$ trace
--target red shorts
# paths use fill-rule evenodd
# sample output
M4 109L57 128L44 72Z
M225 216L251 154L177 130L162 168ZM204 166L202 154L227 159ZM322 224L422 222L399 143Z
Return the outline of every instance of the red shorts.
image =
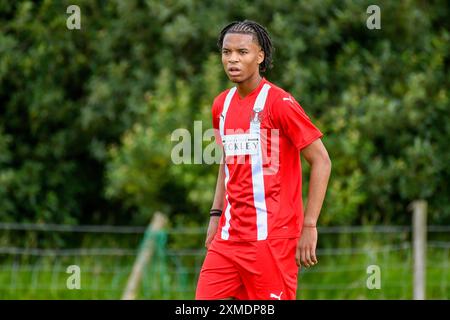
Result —
M250 300L291 300L296 299L297 279L299 268L296 264L295 255L298 239L294 238L286 239L273 239L250 242L243 242L227 241L216 238L211 243L200 272L195 298L199 300L232 298Z

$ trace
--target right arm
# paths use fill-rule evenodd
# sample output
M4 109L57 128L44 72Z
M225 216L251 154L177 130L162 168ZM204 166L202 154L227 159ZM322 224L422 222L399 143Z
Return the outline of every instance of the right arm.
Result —
M224 182L225 178L224 165L224 160L223 157L219 167L214 199L213 202L212 209L218 209L223 210L223 202L225 191L225 187ZM208 249L210 244L214 237L217 231L220 217L216 216L211 216L210 219L205 243L205 247Z

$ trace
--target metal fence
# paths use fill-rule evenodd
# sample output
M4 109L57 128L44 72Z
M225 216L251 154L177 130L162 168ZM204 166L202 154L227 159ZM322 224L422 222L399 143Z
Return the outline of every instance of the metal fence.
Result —
M0 223L0 299L120 299L122 295L146 231L146 227L90 226L76 226L45 224L24 224ZM413 227L409 226L341 226L319 228L319 240L317 252L319 263L311 269L302 268L299 274L298 299L413 299L414 285ZM159 231L153 235L156 249L143 274L137 299L193 299L199 271L206 252L203 245L206 228L184 228ZM428 226L425 257L426 273L425 297L432 299L450 299L450 274L449 270L450 226ZM79 275L72 271L71 266L79 268ZM72 286L76 279L80 288Z

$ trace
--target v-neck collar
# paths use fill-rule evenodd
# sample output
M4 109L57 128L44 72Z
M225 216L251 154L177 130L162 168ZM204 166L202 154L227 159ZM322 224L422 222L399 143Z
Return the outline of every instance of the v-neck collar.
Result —
M245 97L241 98L237 90L236 91L237 98L239 102L241 102L245 101L249 99L254 95L260 91L262 87L267 81L264 76L262 78L258 86L254 89L248 94Z

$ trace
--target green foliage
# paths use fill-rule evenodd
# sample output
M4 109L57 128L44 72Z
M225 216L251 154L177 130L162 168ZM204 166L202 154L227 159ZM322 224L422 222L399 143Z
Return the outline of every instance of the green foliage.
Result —
M450 154L447 150L447 141L450 136L449 89L449 10L447 1L435 1L425 4L419 1L381 1L381 30L366 29L368 1L234 1L205 3L201 1L84 1L76 1L81 10L81 30L67 30L66 23L68 1L39 1L1 2L0 11L0 220L5 221L40 221L66 223L146 223L156 209L175 215L188 215L191 221L203 223L213 197L217 166L202 164L173 165L170 152L177 142L171 141L172 132L181 127L193 133L194 120L202 121L203 130L211 128L210 109L213 97L231 85L224 76L215 42L220 29L229 21L247 18L258 21L267 27L275 43L274 69L267 74L268 79L292 93L325 135L323 140L333 161L333 172L321 220L323 224L378 223L409 223L407 205L418 197L429 201L431 223L450 223ZM304 181L308 180L308 166L304 164Z

